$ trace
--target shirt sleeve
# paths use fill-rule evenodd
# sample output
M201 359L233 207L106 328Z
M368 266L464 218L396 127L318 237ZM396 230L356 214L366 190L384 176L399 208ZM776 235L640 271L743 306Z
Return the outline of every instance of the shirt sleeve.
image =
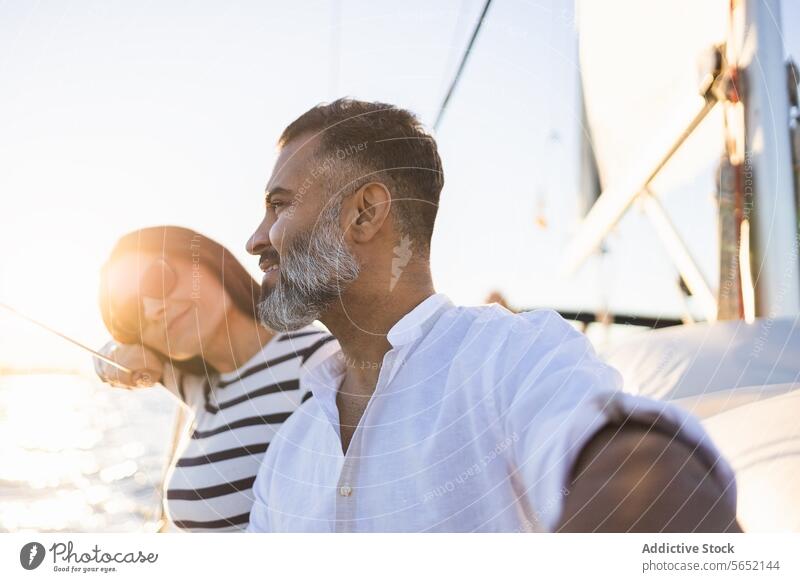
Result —
M249 523L246 529L246 533L260 533L272 531L269 518L269 510L267 502L269 494L269 487L272 470L272 456L269 452L273 449L269 447L263 458L255 481L252 488L254 500L251 510L249 519Z
M511 394L502 413L505 431L508 436L518 479L523 490L532 529L536 531L554 531L559 524L572 470L579 454L597 432L609 423L620 423L629 419L652 424L690 446L708 465L714 476L735 505L736 496L735 475L696 417L673 404L622 392L622 376L598 357L588 339L553 312L556 318L536 329L536 340L515 352L520 358L507 389Z

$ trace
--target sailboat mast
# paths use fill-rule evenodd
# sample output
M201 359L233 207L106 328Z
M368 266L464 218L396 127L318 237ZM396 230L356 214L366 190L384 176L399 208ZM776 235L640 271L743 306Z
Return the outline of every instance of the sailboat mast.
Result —
M752 207L746 204L743 209L743 219L750 228L750 268L755 291L755 316L763 317L797 316L800 312L800 273L798 258L798 225L792 166L787 69L782 38L780 0L731 0L731 7L737 28L739 64L744 76L745 174L745 201L752 192Z

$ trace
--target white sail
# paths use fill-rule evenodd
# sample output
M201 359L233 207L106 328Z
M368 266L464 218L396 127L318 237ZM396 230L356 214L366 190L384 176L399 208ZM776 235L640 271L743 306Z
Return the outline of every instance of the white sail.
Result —
M737 473L738 518L746 531L800 531L800 503L795 495L800 487L800 428L800 283L798 276L796 205L793 192L786 75L778 0L675 0L668 2L626 0L582 1L577 6L582 87L586 114L602 190L571 245L566 258L574 266L587 257L637 199L647 198L643 207L690 192L702 195L702 185L711 186L723 153L742 178L751 179L752 208L742 208L740 197L736 221L730 219L737 206L727 205L720 194L719 228L738 227L735 253L726 256L725 239L718 248L680 249L681 239L659 206L651 217L671 249L670 256L687 282L702 287L705 279L723 308L721 277L695 269L690 252L715 254L720 275L725 276L723 259L734 258L736 282L740 287L741 319L648 332L609 351L608 360L624 374L626 390L676 403L700 418ZM736 94L701 98L702 74L714 68L699 58L724 42L721 54L735 66ZM678 210L672 219L684 221L699 209L699 205ZM728 304L726 317L737 317ZM707 228L716 230L716 221L708 221Z
M577 11L581 73L588 121L602 185L606 187L626 180L640 160L663 153L664 146L678 135L702 102L699 92L698 58L711 47L725 40L728 0L676 0L668 2L632 0L606 0L599 2L590 0L578 2ZM717 112L706 120L677 156L658 177L653 189L666 192L690 182L699 172L706 171L717 162L722 150L722 117Z

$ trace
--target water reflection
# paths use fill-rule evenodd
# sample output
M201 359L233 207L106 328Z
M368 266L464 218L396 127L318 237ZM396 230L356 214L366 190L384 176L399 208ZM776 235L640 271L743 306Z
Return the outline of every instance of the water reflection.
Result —
M92 378L76 375L30 374L0 376L0 531L145 531L154 529L160 517L161 483L174 427L175 401L159 387L133 392L109 388Z

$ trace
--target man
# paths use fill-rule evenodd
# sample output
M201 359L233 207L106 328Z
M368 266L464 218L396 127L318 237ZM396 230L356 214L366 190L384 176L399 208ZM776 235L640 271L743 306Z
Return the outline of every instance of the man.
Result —
M318 318L338 339L341 349L309 371L304 379L315 395L291 417L271 443L254 487L255 502L247 531L737 531L735 476L697 421L674 406L620 392L620 374L597 358L588 341L551 309L515 315L500 306L458 307L433 287L429 265L430 242L444 178L436 144L411 113L390 105L344 99L312 108L286 128L279 141L279 156L267 186L265 217L248 242L248 252L259 256L264 275L260 311L261 322L276 330L295 330Z

